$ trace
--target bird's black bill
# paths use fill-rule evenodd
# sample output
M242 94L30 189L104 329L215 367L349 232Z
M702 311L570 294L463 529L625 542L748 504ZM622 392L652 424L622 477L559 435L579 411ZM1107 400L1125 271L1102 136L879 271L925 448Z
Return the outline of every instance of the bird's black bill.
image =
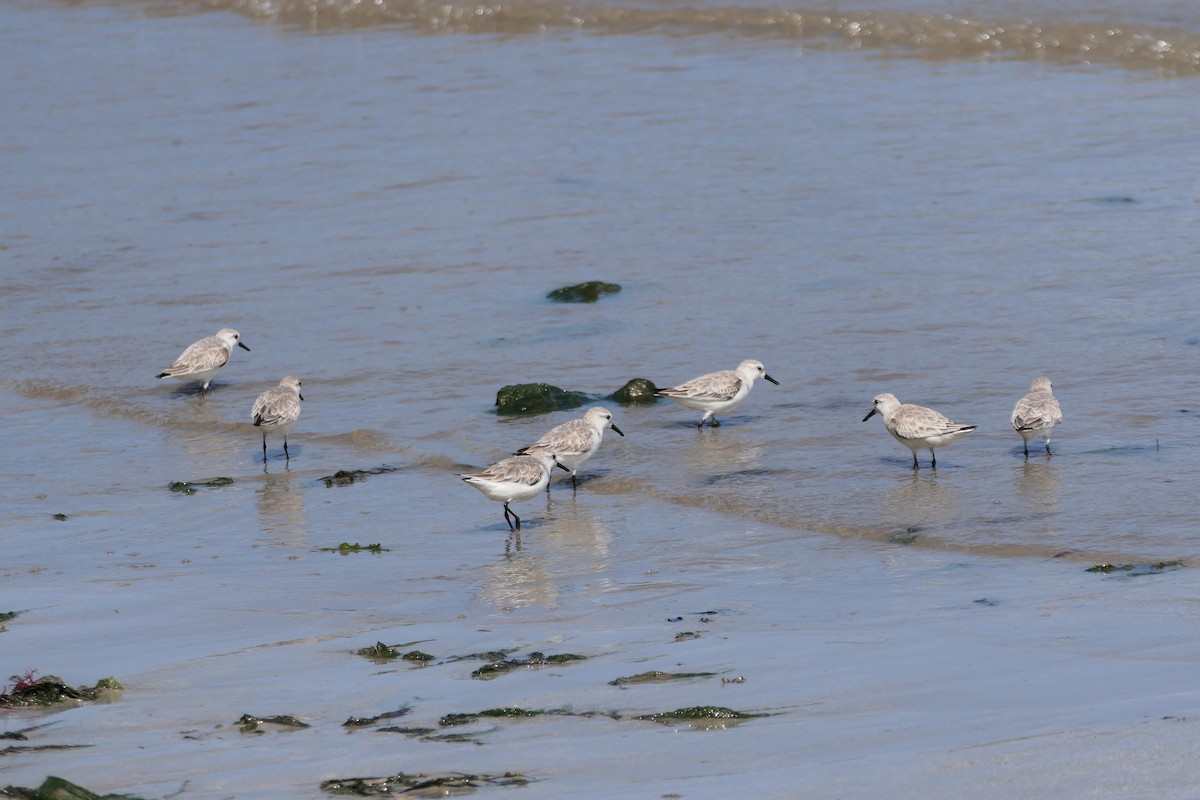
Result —
M610 424L610 428L617 433L622 436L624 436L623 432L614 424Z
M304 396L298 393L298 398L302 401L304 401Z
M874 408L861 420L864 422L870 419L874 415L879 412Z
M780 385L779 382L770 376L764 373L764 379L776 385Z
M238 346L250 352L250 348L243 343L244 342L239 341L237 346Z
M556 466L564 471L571 472L570 468L563 464L562 462L555 460Z

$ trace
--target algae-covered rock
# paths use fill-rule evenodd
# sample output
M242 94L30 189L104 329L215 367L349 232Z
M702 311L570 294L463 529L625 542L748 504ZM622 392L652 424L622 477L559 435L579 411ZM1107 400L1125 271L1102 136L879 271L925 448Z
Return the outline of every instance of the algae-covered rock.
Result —
M197 489L202 487L213 488L223 487L234 483L233 479L229 477L217 477L208 480L200 481L175 481L170 483L168 487L170 491L190 495L196 493Z
M493 718L510 719L527 718L541 716L550 712L539 710L532 710L515 707L503 707L488 709L473 713L449 713L439 719L439 725L446 727L473 723L482 718Z
M41 786L35 789L30 789L10 786L0 789L0 797L11 798L16 798L20 800L140 800L133 795L119 794L110 794L100 795L61 778L51 776L46 778Z
M320 478L327 488L338 486L348 486L369 476L396 472L398 468L385 465L365 469L339 470L331 475Z
M352 728L374 726L386 720L396 719L411 712L411 706L406 706L399 709L368 718L350 717L342 726Z
M515 773L506 773L498 775L458 773L446 773L438 775L407 774L401 773L390 777L351 778L327 780L321 784L322 791L345 795L391 797L400 796L444 796L472 790L485 786L521 786L529 783L530 779L523 775Z
M391 551L387 548L382 547L381 543L375 543L366 545L362 545L358 543L351 544L347 542L343 542L336 547L319 548L323 552L335 552L344 555L365 551L377 554Z
M595 303L602 295L618 293L621 289L621 285L599 281L589 281L580 284L564 287L551 291L546 297L552 301L566 303Z
M609 397L614 401L623 405L646 404L657 402L658 398L654 394L658 389L652 381L642 378L633 378Z
M476 678L487 679L501 675L523 667L535 667L567 663L583 660L587 657L573 654L553 654L548 656L541 652L534 652L524 659L506 659L492 660L487 664L472 672L471 677Z
M531 383L510 385L503 387L497 392L496 401L497 413L503 415L529 415L576 408L592 401L592 397L581 392L569 391L544 383Z
M750 719L761 715L735 711L726 707L698 706L679 709L674 711L655 714L637 716L633 719L670 724L681 722L704 721L729 721Z
M236 723L243 733L261 733L260 727L264 725L273 725L293 729L301 729L311 727L292 715L280 715L263 718L259 718L249 714L243 714Z
M400 654L396 649L378 641L375 645L357 650L355 654L375 660L389 660L397 658Z
M1131 576L1137 576L1160 573L1165 571L1177 569L1183 566L1181 561L1176 560L1144 564L1118 564L1106 563L1094 565L1086 570L1087 572L1109 574L1120 573Z
M634 675L621 677L609 682L610 685L619 686L628 684L655 683L689 679L714 677L718 674L711 672L689 673L670 673L659 671L649 671Z
M0 707L20 707L49 706L68 701L90 701L110 699L123 688L117 680L111 677L100 680L92 687L83 686L75 688L65 685L61 678L51 675L35 679L34 673L31 671L22 676L12 676L13 688L0 694Z

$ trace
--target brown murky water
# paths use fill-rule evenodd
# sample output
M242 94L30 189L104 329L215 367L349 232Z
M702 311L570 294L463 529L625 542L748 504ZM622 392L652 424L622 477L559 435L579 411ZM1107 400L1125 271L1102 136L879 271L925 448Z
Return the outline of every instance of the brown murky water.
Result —
M1067 765L1107 762L1087 738L1187 706L1190 569L1122 581L1081 572L1091 562L1196 561L1196 321L1197 185L1194 174L1200 34L1184 5L877 3L868 11L667 3L434 5L384 3L15 3L7 7L0 213L0 398L5 414L0 611L23 611L0 636L0 670L41 669L82 685L112 673L129 687L121 703L58 714L39 742L95 745L87 750L19 754L0 761L4 783L35 786L47 773L146 796L315 797L328 777L431 770L524 771L537 779L522 796L790 796L800 780L831 796L993 796L1001 763L1026 757L1029 790L1049 793ZM533 380L605 395L635 376L672 383L758 357L782 386L763 384L716 430L695 431L696 413L669 404L612 409L627 437L608 436L581 485L517 507L527 525L518 542L494 505L454 477L509 453L575 413L503 419L490 411L498 387ZM342 721L404 706L424 726L446 713L509 705L611 712L617 717L499 723L476 746L341 729ZM864 415L882 390L980 426L928 469ZM189 342L231 324L253 351L236 353L207 398L153 379ZM265 472L248 413L255 396L287 373L302 377L306 402L285 464L277 441ZM1051 456L1024 457L1007 415L1038 374L1051 375L1066 414ZM481 682L451 656L499 648L588 654L588 662ZM713 704L775 715L689 736L621 716ZM377 666L352 654L377 640L414 645L443 659L429 668ZM618 690L607 681L651 668L747 677ZM591 278L624 286L596 305L552 305L547 291ZM242 713L307 717L312 730L247 736L231 725ZM1156 773L1158 797L1185 796L1192 783L1166 767ZM1053 731L1055 745L1023 755L997 744ZM322 477L387 464L399 469L331 488ZM183 496L166 485L217 476L235 483ZM382 554L321 552L342 542L382 543ZM974 767L945 755L988 741ZM1022 695L1027 684L1070 686L1054 697ZM983 709L974 728L957 726L964 706ZM45 719L4 716L5 731ZM1129 707L1093 711L1118 694ZM967 649L996 669L964 664Z

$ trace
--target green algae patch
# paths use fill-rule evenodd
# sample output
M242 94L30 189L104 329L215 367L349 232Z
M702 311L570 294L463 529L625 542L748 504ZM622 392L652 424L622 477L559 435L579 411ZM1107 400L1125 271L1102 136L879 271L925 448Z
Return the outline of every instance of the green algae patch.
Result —
M292 715L280 715L263 718L259 718L249 714L243 714L235 723L243 733L264 733L262 725L271 725L291 729L301 729L311 727Z
M439 719L439 726L448 727L470 724L481 719L519 719L536 717L551 714L561 714L562 712L526 709L515 707L502 707L500 708L487 709L473 713L453 713L445 715Z
M400 653L396 649L381 642L377 642L374 646L358 649L355 654L375 660L391 660L399 657Z
M674 642L681 642L701 638L701 633L690 631L685 631L676 634L674 638Z
M390 549L384 547L379 543L364 545L357 543L352 544L344 542L335 547L320 548L319 552L335 552L341 555L366 551L371 553L380 554L384 552L390 552Z
M402 654L397 647L390 646L378 641L375 645L357 650L355 654L380 662L389 661L397 658L414 663L423 664L433 661L436 657L418 650L411 650Z
M705 706L698 706L679 709L673 711L647 715L640 715L633 718L642 721L650 721L668 725L687 723L697 727L721 727L764 715L739 712L725 707Z
M64 513L56 513L52 515L53 519L57 521L65 521L68 519L68 515Z
M37 679L33 670L19 676L12 676L13 687L0 694L0 707L16 708L21 707L47 707L70 701L104 701L116 699L123 687L116 679L110 677L101 680L91 687L84 686L73 688L66 685L58 676L49 675Z
M42 785L35 789L30 789L10 786L0 789L0 797L11 798L18 800L142 800L136 796L124 794L98 794L71 782L54 776L49 776L44 781Z
M506 659L502 657L498 659L490 659L489 663L472 672L471 678L490 679L510 672L520 668L528 668L564 664L585 660L586 657L573 654L555 654L549 655L539 652L535 652L523 659Z
M13 619L22 612L0 612L0 633L6 632L7 630L5 623Z
M621 285L599 281L588 281L577 285L562 287L554 290L547 294L547 298L555 302L566 303L595 303L604 295L619 293L621 289Z
M658 388L652 381L642 378L635 378L630 380L608 398L622 405L632 405L656 403L659 399L654 395Z
M623 685L647 683L659 683L697 678L703 678L716 677L718 673L709 672L689 673L671 673L659 671L649 671L630 676L620 677L609 682L609 685L619 686Z
M322 791L334 794L370 797L390 797L413 794L420 796L444 796L486 787L524 786L530 783L531 779L519 773L505 773L497 775L462 773L446 773L431 775L400 773L392 776L363 778L346 778L324 781L320 786Z
M364 469L340 470L331 475L320 478L327 488L331 488L335 486L349 486L370 476L396 472L399 468L386 465Z
M565 390L559 387L543 383L505 385L497 392L495 404L497 413L505 416L542 414L553 411L574 409L592 401L592 396L581 392Z
M1119 574L1130 577L1160 573L1184 567L1181 561L1176 560L1144 564L1115 564L1107 563L1095 565L1085 570L1090 573Z
M390 726L376 729L377 733L398 733L408 738L430 743L442 743L483 745L479 733L463 732L438 733L435 728Z
M404 706L404 707L372 717L362 718L351 716L343 725L343 727L355 728L372 726L377 725L384 721L398 718L411 713L411 706Z
M195 494L199 488L220 488L233 484L234 480L229 477L217 477L206 480L198 481L175 481L167 485L170 491L188 495Z

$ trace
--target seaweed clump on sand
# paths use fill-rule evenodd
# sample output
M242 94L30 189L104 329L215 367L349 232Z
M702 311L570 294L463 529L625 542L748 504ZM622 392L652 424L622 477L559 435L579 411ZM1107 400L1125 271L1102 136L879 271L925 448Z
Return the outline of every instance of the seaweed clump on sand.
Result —
M471 673L471 677L485 679L493 678L523 667L537 667L563 664L585 660L585 656L570 654L554 654L548 655L536 651L523 659L510 659L504 658L493 660Z
M1130 577L1144 575L1155 574L1183 567L1183 563L1177 560L1145 564L1134 564L1130 563L1122 564L1103 563L1090 567L1085 571L1093 573L1112 574L1119 573Z
M635 716L635 720L650 721L670 725L681 723L687 723L697 727L723 727L763 715L740 712L724 707L704 706L699 706L679 709L669 712Z
M568 303L595 303L604 295L617 293L621 291L621 285L600 281L589 281L579 284L559 288L548 293L547 298L555 302Z
M517 773L504 773L500 775L458 773L445 773L438 775L407 774L401 773L392 776L364 778L350 778L327 780L321 784L322 791L334 794L362 796L394 797L399 795L432 796L443 796L472 790L486 786L523 786L531 782L530 778Z
M68 686L58 676L48 675L40 678L36 677L36 670L30 670L22 675L11 677L12 687L0 693L0 707L46 707L69 701L90 701L112 699L123 688L117 680L111 677L102 679L90 688L86 686L73 688Z
M235 481L229 477L217 477L211 479L200 481L175 481L167 485L170 491L188 495L195 494L199 488L218 488L230 485Z
M384 548L381 543L375 543L364 545L357 543L351 544L347 542L343 542L336 547L330 547L320 548L320 552L335 552L341 555L366 551L376 554L380 554L384 552L390 552L390 548Z
M497 393L495 402L497 413L501 415L532 415L577 408L591 401L591 396L581 392L565 390L559 387L543 383L530 383L508 385L501 388Z
M98 794L71 782L54 776L48 776L38 788L32 789L10 786L0 788L0 797L11 798L18 800L141 800L133 795L119 794Z
M331 475L325 476L319 479L329 488L336 486L347 486L373 475L385 474L398 471L398 468L385 465L371 468L348 470L339 470Z
M243 733L264 733L260 728L264 725L271 725L289 729L301 729L311 727L292 715L281 715L259 718L249 714L243 714L236 723Z
M609 685L619 686L631 684L650 683L659 683L680 680L715 677L718 673L712 672L684 673L670 673L655 670L628 676L620 677L609 682Z
M630 380L610 396L613 401L623 405L631 405L657 403L658 399L654 394L659 388L651 381L644 378L635 378Z
M399 658L413 663L424 664L436 660L434 656L418 650L411 650L405 653L401 654L398 647L389 646L382 642L377 642L374 646L357 649L356 654L378 662L389 661Z

